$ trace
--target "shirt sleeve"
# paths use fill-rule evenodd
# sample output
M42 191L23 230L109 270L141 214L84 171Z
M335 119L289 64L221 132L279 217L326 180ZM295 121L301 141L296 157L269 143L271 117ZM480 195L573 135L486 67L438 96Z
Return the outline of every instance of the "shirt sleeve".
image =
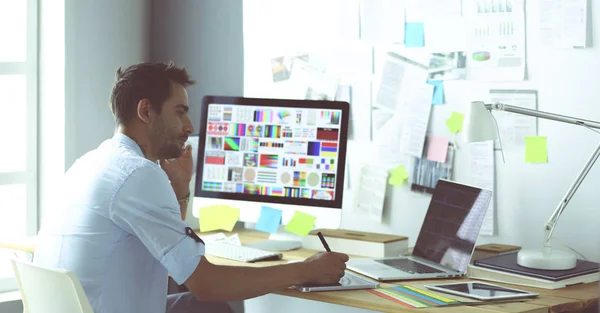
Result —
M124 182L117 192L110 209L110 217L122 229L138 238L155 258L162 264L177 283L182 284L188 279L196 268L205 250L205 246L187 235L185 230L188 224L181 220L180 208L167 176L163 170L157 167L146 166L135 170Z

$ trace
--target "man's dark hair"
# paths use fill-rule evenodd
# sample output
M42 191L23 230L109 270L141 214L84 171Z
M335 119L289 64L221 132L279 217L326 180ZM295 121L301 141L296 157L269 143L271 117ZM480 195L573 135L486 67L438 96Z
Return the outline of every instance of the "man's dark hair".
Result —
M164 101L170 97L170 86L171 82L179 84L185 87L195 84L195 81L191 80L185 68L176 66L171 62L167 63L153 62L145 62L129 66L123 70L121 67L116 71L116 80L110 98L110 107L117 123L126 124L130 122L137 113L137 105L140 100L144 99L148 99L157 112L160 113Z

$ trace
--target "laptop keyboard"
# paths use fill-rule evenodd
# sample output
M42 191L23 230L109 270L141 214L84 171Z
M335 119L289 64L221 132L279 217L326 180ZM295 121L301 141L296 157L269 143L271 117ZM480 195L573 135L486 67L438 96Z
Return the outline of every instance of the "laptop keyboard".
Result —
M387 260L377 260L382 263L399 269L412 274L433 273L442 273L443 271L434 268L423 264L418 262L413 261L409 259L391 259Z

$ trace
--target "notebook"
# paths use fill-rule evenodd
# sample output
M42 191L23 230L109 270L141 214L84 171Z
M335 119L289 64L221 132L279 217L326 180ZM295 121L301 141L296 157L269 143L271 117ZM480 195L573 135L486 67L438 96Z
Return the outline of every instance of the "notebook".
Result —
M553 281L558 281L583 275L600 272L600 263L582 260L577 260L576 267L569 270L543 270L524 267L517 264L517 253L510 253L502 255L476 260L473 265L477 266L511 273L528 276Z

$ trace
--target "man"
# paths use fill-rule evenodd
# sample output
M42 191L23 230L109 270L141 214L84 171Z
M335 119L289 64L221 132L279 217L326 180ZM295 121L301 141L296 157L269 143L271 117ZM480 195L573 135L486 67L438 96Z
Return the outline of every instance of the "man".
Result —
M343 274L348 256L336 253L319 253L302 262L261 268L220 266L212 264L204 257L205 245L192 234L185 234L188 226L183 220L186 214L192 168L191 150L183 147L193 128L188 115L189 105L186 87L193 84L184 68L162 63L141 63L118 71L110 99L110 105L118 127L114 136L77 160L65 175L63 201L59 211L51 213L54 218L52 222L43 225L35 255L35 262L47 266L72 270L80 280L95 313L130 312L200 312L215 311L218 302L247 299L283 289L293 284L337 282ZM191 292L167 296L167 284L168 274L179 284L184 284Z

